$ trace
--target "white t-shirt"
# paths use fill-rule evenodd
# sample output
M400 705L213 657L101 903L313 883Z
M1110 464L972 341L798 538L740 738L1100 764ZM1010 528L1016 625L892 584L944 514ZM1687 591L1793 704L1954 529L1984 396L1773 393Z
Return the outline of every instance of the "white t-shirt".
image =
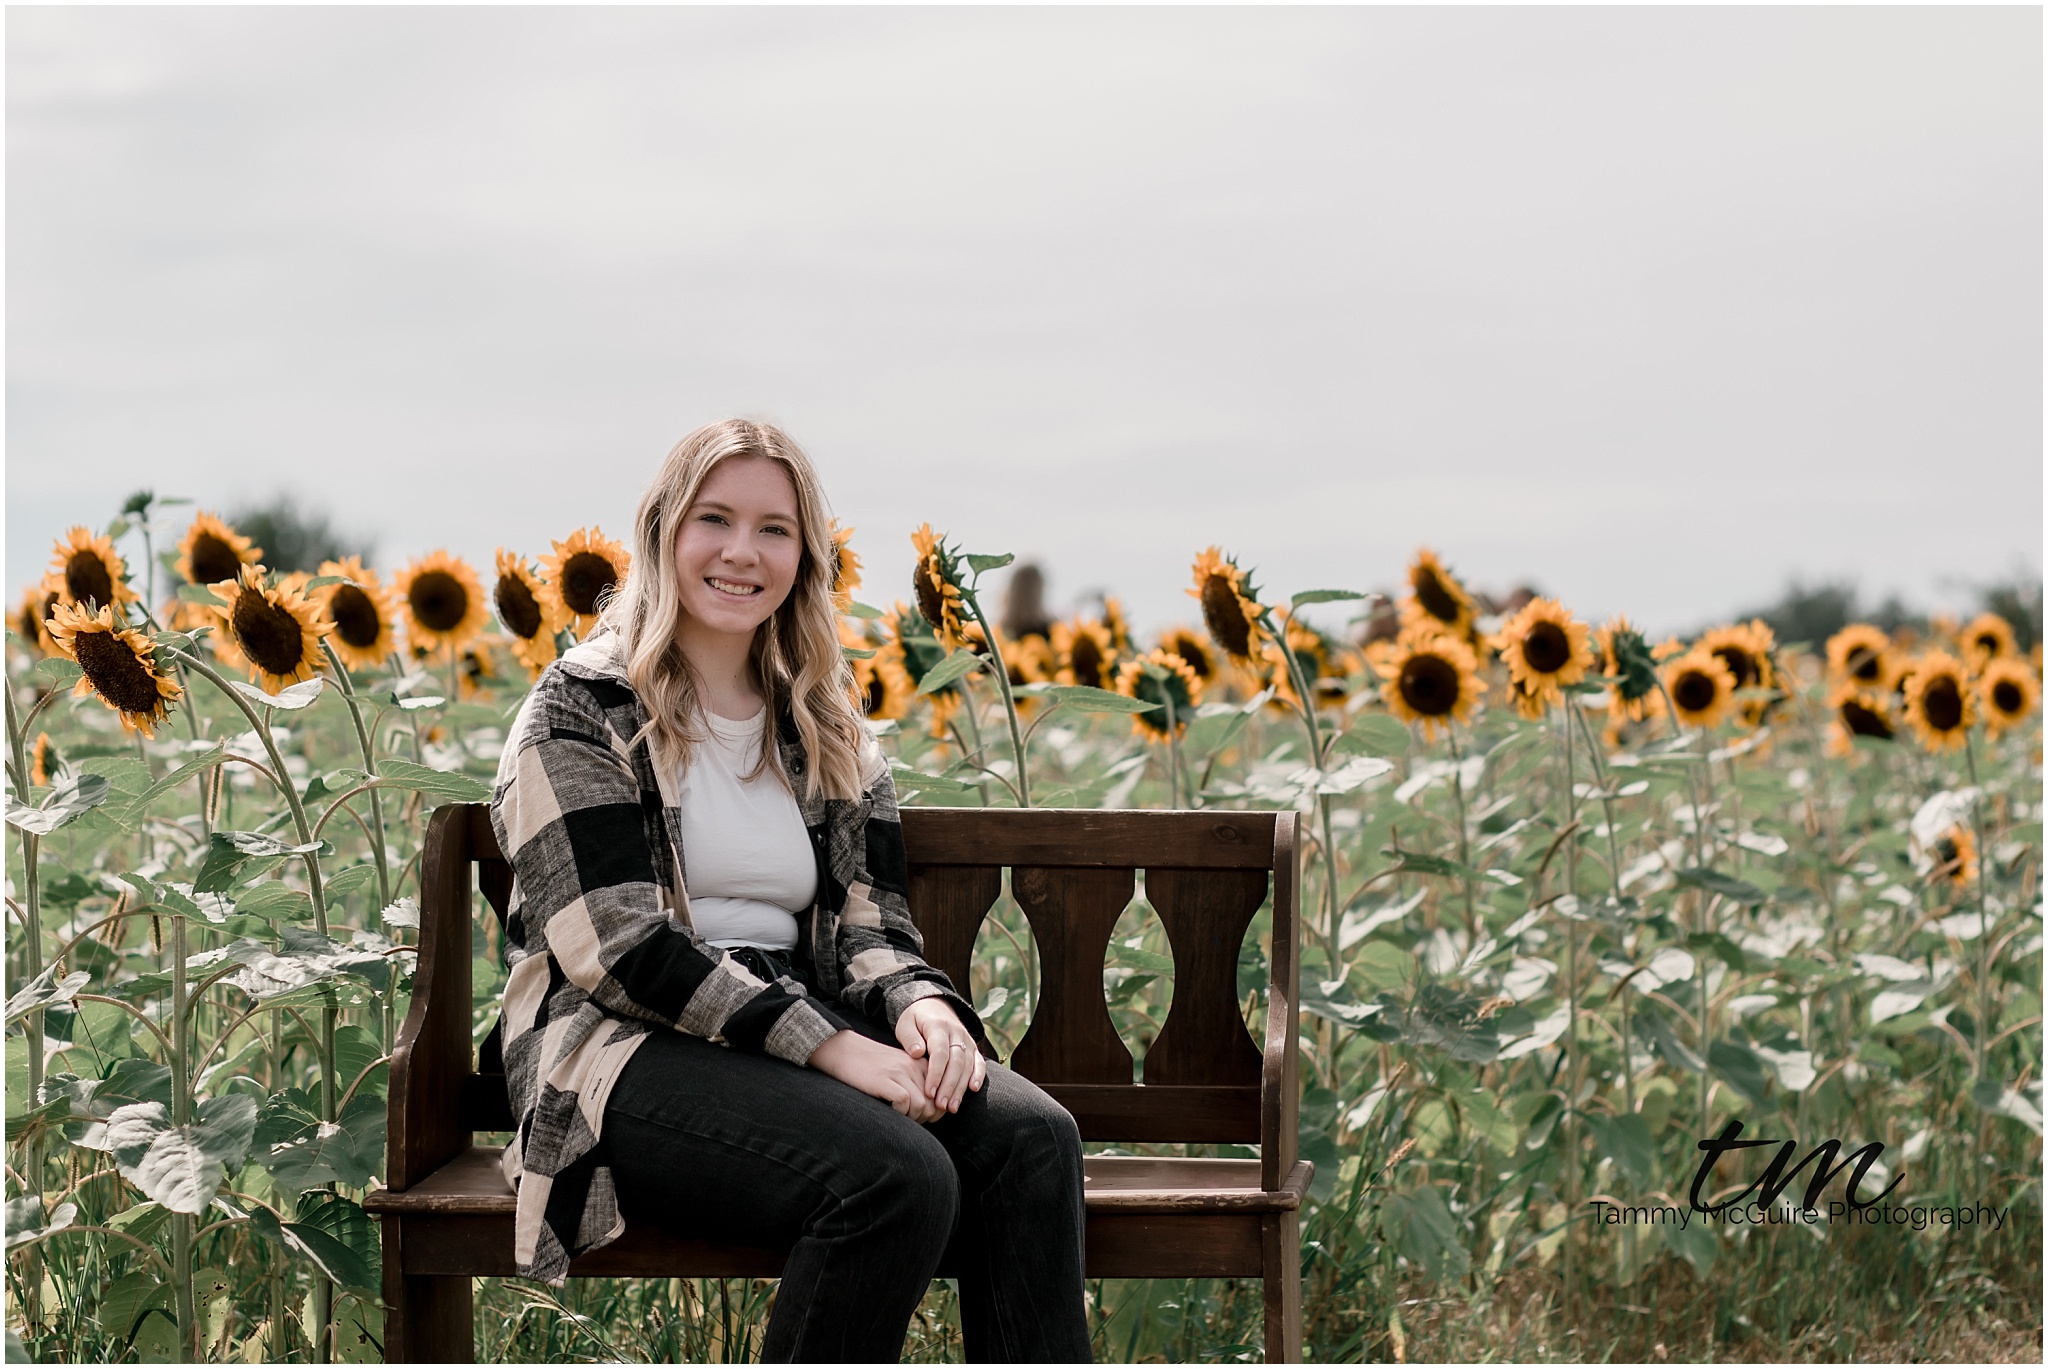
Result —
M686 891L692 924L711 945L727 948L748 945L781 951L795 948L799 933L797 914L808 912L817 894L815 854L796 800L777 775L772 753L767 766L750 781L741 778L757 765L767 708L748 720L736 721L703 711L706 738L694 747L691 763L681 774L679 788Z

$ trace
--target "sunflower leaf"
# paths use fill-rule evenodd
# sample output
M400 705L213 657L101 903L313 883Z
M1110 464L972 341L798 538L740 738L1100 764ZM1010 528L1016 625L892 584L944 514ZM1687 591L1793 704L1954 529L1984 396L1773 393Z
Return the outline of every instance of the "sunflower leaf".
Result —
M1320 603L1362 599L1366 597L1362 592L1338 589L1318 589L1301 591L1292 596L1291 603L1292 607L1297 609L1304 606Z
M65 975L60 981L56 978L59 966L53 963L7 1001L4 1012L6 1023L10 1024L35 1009L47 1007L62 1007L90 980L90 975L82 970Z
M879 619L885 616L883 611L861 602L851 600L843 611L849 616L868 620Z
M224 745L216 745L202 755L178 767L142 793L120 805L121 811L116 816L125 826L139 816L153 802L192 774L222 763L226 753Z
M350 577L339 575L321 575L313 578L301 586L302 591L308 592L338 584L351 583Z
M1066 706L1085 712L1135 714L1159 709L1162 705L1143 701L1110 691L1087 686L1072 685L1057 687L1047 692L1057 706Z
M73 661L60 657L50 657L40 662L33 671L36 678L56 688L75 682L83 673L81 667Z
M459 802L481 801L490 798L491 788L480 780L454 772L443 771L397 759L387 758L379 762L380 773L376 781L380 787L413 790L434 798Z
M178 587L177 597L182 602L198 604L219 609L227 609L229 605L213 593L207 586L188 583Z
M415 711L443 705L446 701L443 696L432 695L413 697L401 697L394 692L388 692L385 697L387 701L407 711Z
M842 654L847 659L870 659L878 654L877 649L868 648L842 647Z
M918 687L918 694L930 694L964 677L982 665L982 659L972 651L961 649L953 652L926 672Z
M1715 870L1695 867L1687 867L1676 872L1676 878L1679 883L1702 889L1707 892L1720 895L1745 906L1758 906L1768 901L1769 895L1757 886Z
M231 687L244 697L259 705L287 711L295 711L307 707L318 698L325 684L325 676L316 676L292 685L274 694L269 693L253 685L238 681L230 681Z
M103 775L84 773L71 776L57 784L39 808L10 802L6 811L6 823L21 831L40 836L48 835L106 801L112 792L110 781Z
M982 554L966 554L960 558L977 574L1007 566L1014 561L1014 554L1007 553L998 555Z

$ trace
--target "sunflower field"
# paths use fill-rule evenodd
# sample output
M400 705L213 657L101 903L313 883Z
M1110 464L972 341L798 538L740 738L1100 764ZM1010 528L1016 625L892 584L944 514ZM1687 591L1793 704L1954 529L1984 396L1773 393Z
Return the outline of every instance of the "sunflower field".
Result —
M1432 552L1417 552L1400 595L1268 591L1219 546L1192 557L1188 623L1139 641L1113 598L1099 614L1004 629L978 583L1010 558L965 553L925 526L886 577L902 599L870 608L849 530L835 529L832 574L851 689L885 743L905 802L942 805L1295 808L1304 814L1301 1151L1318 1169L1302 1232L1311 1360L2039 1358L2041 1342L2041 649L1994 615L1894 632L1855 623L1823 642L1778 642L1760 620L1654 643L1621 619L1594 626L1550 598L1485 601ZM383 1170L386 1062L407 1005L424 818L436 803L486 798L508 724L535 675L595 623L628 553L594 527L573 531L541 558L500 550L489 573L436 551L383 576L353 558L282 576L227 522L138 493L106 527L69 529L7 623L6 1337L10 1360L366 1361L380 1359L379 1242L360 1202ZM769 1281L578 1281L560 1291L509 1279L480 1286L475 1344L485 1360L741 1360L755 1355ZM1259 1357L1260 1290L1254 1282L1104 1280L1088 1285L1100 1359L1238 1362ZM1863 1152L1860 1208L1812 1222L1789 1196L1754 1223L1614 1219L1741 1196L1772 1152L1730 1152L1700 1185L1701 1140L1741 1134ZM1164 930L1141 896L1118 924L1104 981L1116 1024L1140 1060L1173 995ZM1037 982L1029 926L1006 896L982 930L969 992L1003 1050L1028 1023ZM956 1295L937 1283L912 1325L909 1359L960 1359ZM504 977L495 927L476 933L479 1040ZM1261 918L1239 954L1248 1020L1260 1021Z

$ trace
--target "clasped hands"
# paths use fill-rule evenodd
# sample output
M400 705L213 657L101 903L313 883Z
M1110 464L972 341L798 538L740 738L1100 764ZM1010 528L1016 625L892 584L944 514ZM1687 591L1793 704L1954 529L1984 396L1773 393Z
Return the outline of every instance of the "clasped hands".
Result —
M942 998L928 997L914 1001L900 1016L895 1029L900 1049L850 1030L841 1030L815 1049L809 1065L885 1103L912 1120L923 1124L957 1111L966 1092L981 1090L986 1078L986 1063L958 1015Z

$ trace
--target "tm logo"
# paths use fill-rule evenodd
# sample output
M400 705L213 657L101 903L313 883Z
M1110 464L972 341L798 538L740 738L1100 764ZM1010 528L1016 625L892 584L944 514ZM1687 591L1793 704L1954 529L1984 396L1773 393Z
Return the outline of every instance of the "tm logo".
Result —
M1821 1143L1788 1170L1786 1166L1797 1150L1796 1140L1739 1140L1744 1123L1732 1119L1717 1138L1698 1141L1698 1149L1706 1154L1692 1182L1690 1197L1691 1210L1716 1215L1742 1204L1753 1193L1759 1193L1758 1204L1769 1209L1807 1166L1819 1162L1807 1183L1802 1210L1815 1210L1826 1184L1855 1163L1844 1193L1852 1210L1874 1206L1903 1182L1903 1173L1871 1199L1858 1199L1858 1186L1885 1149L1883 1143L1873 1141L1841 1157L1841 1142L1834 1138ZM1759 1178L1726 1202L1710 1205L1701 1198L1716 1161L1727 1151L1781 1145L1779 1152Z

